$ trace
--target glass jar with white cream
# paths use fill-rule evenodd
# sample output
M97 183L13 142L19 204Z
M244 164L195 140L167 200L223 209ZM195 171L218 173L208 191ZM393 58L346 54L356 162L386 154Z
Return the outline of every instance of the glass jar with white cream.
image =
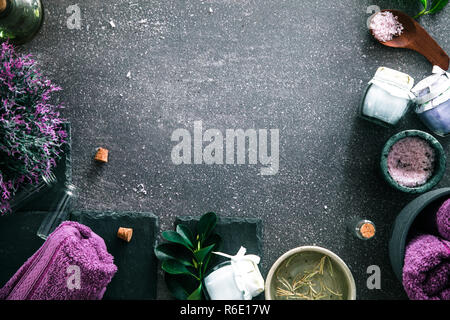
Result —
M368 84L359 108L359 115L363 118L372 122L385 126L395 126L407 111L414 96L410 91L414 84L414 79L407 74L385 67L379 67L376 72L373 78Z

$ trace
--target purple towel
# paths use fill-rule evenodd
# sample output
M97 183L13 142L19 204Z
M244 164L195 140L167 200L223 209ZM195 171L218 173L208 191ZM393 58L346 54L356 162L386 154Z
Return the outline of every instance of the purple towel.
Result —
M58 226L45 242L24 264L0 291L0 299L17 300L94 300L102 298L108 284L118 269L113 262L113 258L108 252L103 239L97 235L88 227L77 222L65 221Z
M450 300L450 242L431 235L420 235L409 242L406 248L404 265L403 270L403 286L409 298L413 300Z
M450 241L450 198L449 198L442 204L438 211L436 215L436 223L438 231L441 236L442 237L447 240Z

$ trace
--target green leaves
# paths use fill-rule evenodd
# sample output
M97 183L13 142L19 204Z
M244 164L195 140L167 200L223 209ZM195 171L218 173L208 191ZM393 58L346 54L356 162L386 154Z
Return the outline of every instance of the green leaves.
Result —
M431 14L441 11L447 4L448 4L449 0L440 0L436 1L433 1L432 4L431 9L427 12Z
M169 260L164 260L162 263L162 269L168 273L173 274L183 274L190 275L196 278L198 277L193 273L189 271L185 265L178 261L174 259L167 259Z
M204 215L201 218L198 223L197 228L197 232L199 236L200 243L203 244L208 238L211 234L216 225L217 221L217 218L214 212L209 212Z
M190 241L186 241L186 239L179 233L175 231L165 231L162 233L162 237L166 240L171 242L180 244L184 246L188 249L193 249L193 245Z
M217 218L216 214L212 212L208 212L200 218L196 226L195 233L186 225L180 224L176 227L176 231L169 230L162 233L162 237L169 242L157 246L154 251L156 256L161 262L161 267L165 272L165 281L168 288L175 298L179 299L198 300L203 298L203 290L202 281L209 268L213 249L218 249L221 243L221 237L213 232L217 223Z
M440 11L448 4L449 0L433 0L429 2L430 1L424 0L420 0L421 3L423 7L423 10L417 14L414 18L416 18L423 15L436 13Z

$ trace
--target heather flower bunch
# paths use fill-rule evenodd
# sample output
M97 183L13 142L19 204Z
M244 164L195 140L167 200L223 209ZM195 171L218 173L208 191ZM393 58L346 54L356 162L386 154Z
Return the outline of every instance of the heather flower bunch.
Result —
M10 211L10 202L20 187L29 184L38 184L42 176L47 176L56 165L56 161L60 156L67 134L63 129L59 111L63 107L59 105L51 105L50 98L52 93L61 90L42 75L30 55L21 56L15 52L14 47L5 41L1 45L0 68L0 94L1 98L0 105L0 215Z

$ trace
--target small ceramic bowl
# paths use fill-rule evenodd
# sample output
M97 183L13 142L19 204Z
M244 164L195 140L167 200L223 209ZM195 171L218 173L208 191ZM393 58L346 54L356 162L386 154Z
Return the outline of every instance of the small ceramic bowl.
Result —
M446 166L446 155L442 146L436 138L425 132L418 130L408 130L397 133L387 141L382 150L380 164L382 174L385 180L394 188L403 192L414 194L426 192L432 189L442 178L445 172ZM388 168L388 155L393 145L400 140L407 137L418 137L428 142L431 147L435 150L436 155L434 172L432 176L428 179L426 183L416 187L409 187L401 185L391 177Z
M342 300L356 300L356 287L354 279L350 270L341 258L329 250L318 246L301 246L293 249L287 252L277 259L271 268L267 276L265 284L265 300L275 300L280 299L276 293L277 287L280 287L278 277L281 276L292 280L298 274L303 274L307 270L312 270L317 264L321 257L326 256L330 258L333 268L333 278L342 288Z

